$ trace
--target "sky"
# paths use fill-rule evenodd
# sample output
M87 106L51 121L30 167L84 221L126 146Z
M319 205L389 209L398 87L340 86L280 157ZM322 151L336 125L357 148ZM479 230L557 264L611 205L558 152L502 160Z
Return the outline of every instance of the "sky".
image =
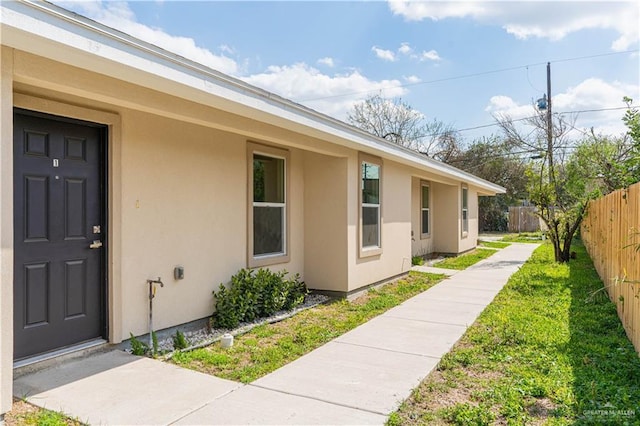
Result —
M516 119L537 114L532 104L546 92L546 63L551 63L552 110L556 113L577 114L574 137L579 138L592 129L597 133L620 136L624 131L622 98L627 95L640 105L640 57L639 53L640 1L623 2L607 1L448 1L168 1L55 1L56 4L163 48L338 119L345 120L353 105L372 95L401 99L423 115L426 121L436 119L457 129L465 142L499 133L494 117L504 114Z

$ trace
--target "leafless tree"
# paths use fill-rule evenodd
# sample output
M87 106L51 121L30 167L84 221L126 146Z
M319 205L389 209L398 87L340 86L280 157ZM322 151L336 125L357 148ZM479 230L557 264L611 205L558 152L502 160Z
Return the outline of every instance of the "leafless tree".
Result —
M446 160L459 152L458 140L456 132L452 126L435 119L427 121L425 116L400 98L390 99L383 98L380 94L376 94L355 105L347 117L349 123L376 136L383 138L410 149L415 150L429 156L446 162Z
M570 150L574 145L568 135L575 127L576 115L563 116L559 115L552 117L535 112L532 116L517 121L508 116L496 116L496 121L508 141L531 153L531 157L543 160L534 164L530 171L529 197L537 209L537 213L547 227L547 234L554 247L554 257L557 262L568 262L570 258L570 248L572 240L580 225L590 196L577 189L582 187L576 176L569 173L567 168Z

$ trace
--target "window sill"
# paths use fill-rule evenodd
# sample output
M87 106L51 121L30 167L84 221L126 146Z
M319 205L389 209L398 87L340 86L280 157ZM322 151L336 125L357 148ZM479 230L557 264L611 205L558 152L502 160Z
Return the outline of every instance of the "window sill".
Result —
M290 261L290 256L287 254L283 255L276 255L256 257L250 257L247 262L249 268L258 268L266 266L274 265L278 264L287 263Z
M431 234L430 233L428 234L422 234L420 235L420 239L423 240L429 239L431 238Z
M380 247L373 247L371 248L360 248L360 258L365 258L369 257L378 256L382 254L382 248Z

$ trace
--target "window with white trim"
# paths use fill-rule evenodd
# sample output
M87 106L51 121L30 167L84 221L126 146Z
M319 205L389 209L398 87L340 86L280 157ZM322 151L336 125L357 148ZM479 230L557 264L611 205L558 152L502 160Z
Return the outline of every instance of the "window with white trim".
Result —
M362 250L377 249L381 248L381 214L380 183L381 165L368 161L361 161L361 246Z
M251 197L252 201L251 228L250 234L252 239L250 244L252 251L251 255L254 260L259 259L285 256L287 252L287 223L286 164L287 158L257 151L252 151L251 183Z
M428 237L430 233L430 188L428 183L424 182L421 185L421 236L424 238Z
M468 220L468 188L463 186L462 189L462 214L461 212L462 220L462 228L463 236L467 234L469 229Z

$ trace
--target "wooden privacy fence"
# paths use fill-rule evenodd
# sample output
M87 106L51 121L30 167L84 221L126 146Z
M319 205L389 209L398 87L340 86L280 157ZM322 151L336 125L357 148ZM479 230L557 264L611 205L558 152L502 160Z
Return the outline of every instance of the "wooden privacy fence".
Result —
M589 203L586 216L582 223L581 232L582 238L611 299L616 305L618 314L629 337L636 349L640 354L640 247L640 183L636 183L627 189L616 191Z
M535 215L535 206L511 206L509 209L508 231L513 233L530 232L535 232L541 230L539 217Z

